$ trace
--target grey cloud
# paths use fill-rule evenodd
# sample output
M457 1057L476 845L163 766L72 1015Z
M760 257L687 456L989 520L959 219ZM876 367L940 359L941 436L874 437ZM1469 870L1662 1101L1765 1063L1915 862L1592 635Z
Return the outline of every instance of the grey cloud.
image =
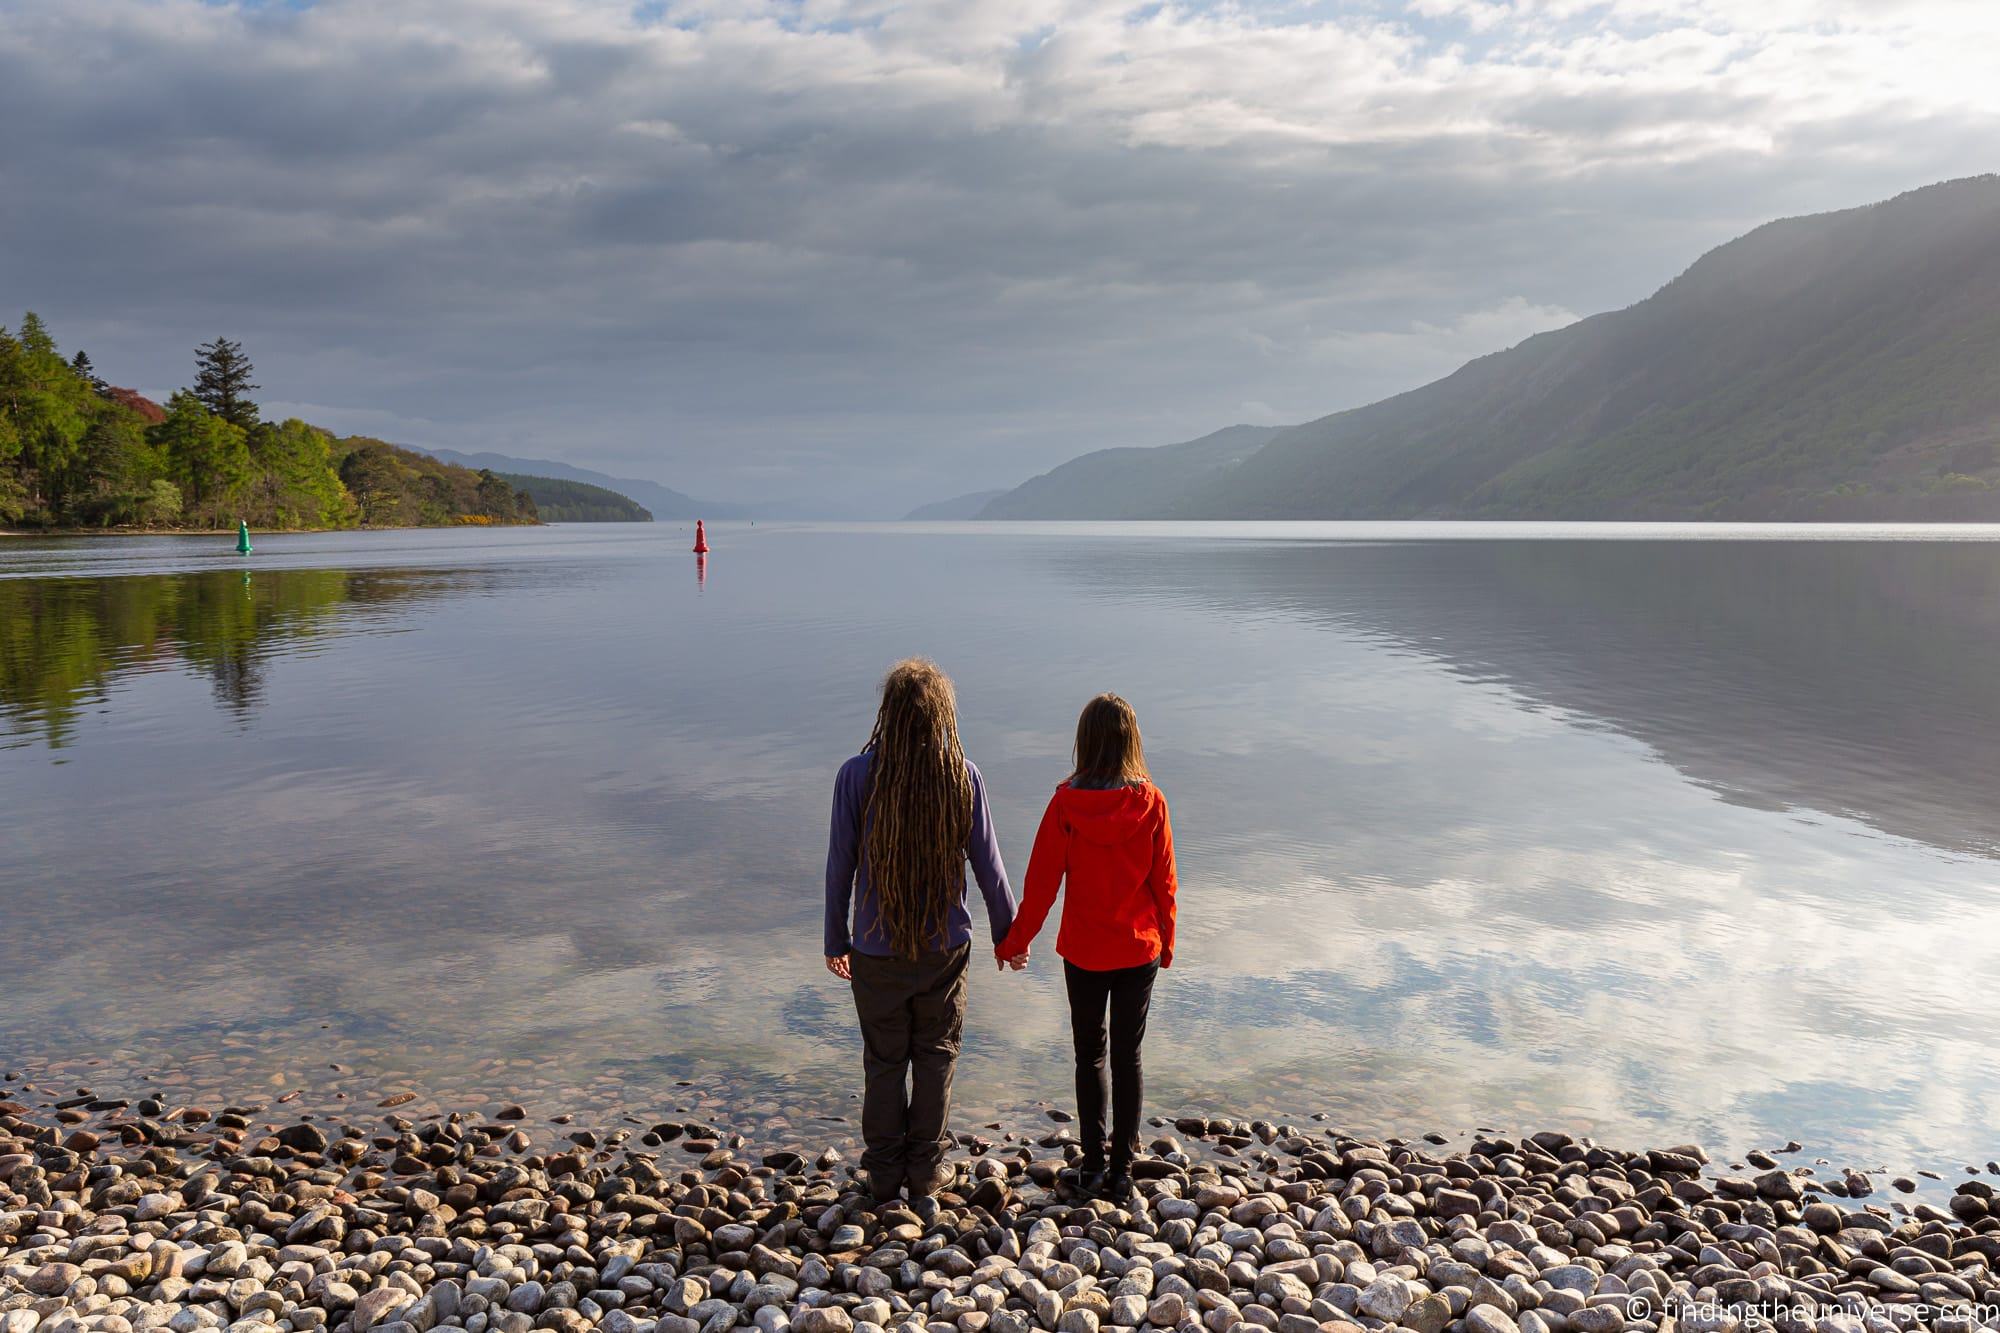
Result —
M1411 386L1463 347L1422 330L1514 329L1487 311L1595 310L1635 301L1706 248L1770 216L1854 204L1980 166L1994 109L1890 89L1844 107L1787 101L1811 90L1599 77L1604 40L1567 70L1546 34L1522 33L1547 77L1523 78L1529 56L1488 41L1480 64L1438 59L1416 19L1386 28L1365 15L1278 28L1172 9L1151 20L1137 72L1098 58L1120 6L930 5L878 21L861 5L853 32L783 26L752 4L641 25L616 4L445 0L413 10L372 0L328 0L298 13L163 0L47 0L0 13L0 119L36 125L0 159L0 310L34 307L117 379L160 392L186 380L190 346L220 331L248 340L271 399L314 406L315 420L420 443L564 457L723 498L822 498L847 512L895 513L924 498L1016 481L1085 448L1182 439L1239 418L1250 401L1299 419ZM1773 152L1631 146L1653 124L1724 131L1747 123L1768 128ZM1324 351L1346 338L1409 351L1345 361ZM1197 106L1200 147L1160 133ZM1319 69L1360 112L1320 109Z

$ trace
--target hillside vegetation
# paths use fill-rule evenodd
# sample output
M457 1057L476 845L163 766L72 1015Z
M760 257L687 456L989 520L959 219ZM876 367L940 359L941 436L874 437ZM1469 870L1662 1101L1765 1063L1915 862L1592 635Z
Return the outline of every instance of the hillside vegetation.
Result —
M537 522L534 500L489 471L472 471L367 436L342 438L300 420L265 422L250 394L252 367L239 345L222 338L198 350L196 384L173 394L164 406L101 380L84 351L65 359L42 321L30 311L13 334L0 327L0 524L30 527L219 527L246 520L255 527L280 529Z
M609 489L584 482L503 472L495 474L507 484L531 497L543 522L652 522L654 517L647 509L625 496Z
M699 499L651 480L619 477L553 459L517 457L489 452L466 453L446 448L432 448L425 451L442 460L476 469L483 468L504 474L580 482L595 486L632 500L649 511L655 520L749 517L753 511L744 505Z

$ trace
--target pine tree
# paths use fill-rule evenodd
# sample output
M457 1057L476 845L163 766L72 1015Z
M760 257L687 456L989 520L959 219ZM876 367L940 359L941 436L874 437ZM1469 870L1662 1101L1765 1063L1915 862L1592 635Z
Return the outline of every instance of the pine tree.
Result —
M56 345L38 314L30 310L23 315L17 339L26 352L41 356L53 356L56 352Z
M198 372L193 393L215 417L247 431L258 424L258 407L246 395L260 387L249 380L253 368L240 343L219 337L214 342L197 348Z
M93 390L101 394L107 387L106 382L95 373L94 366L87 353L83 349L78 349L71 361L71 369L80 377L90 384Z

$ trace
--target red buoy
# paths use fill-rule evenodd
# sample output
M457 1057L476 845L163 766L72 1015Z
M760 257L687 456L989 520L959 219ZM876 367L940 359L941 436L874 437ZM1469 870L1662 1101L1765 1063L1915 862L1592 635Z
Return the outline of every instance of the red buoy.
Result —
M704 526L702 520L697 520L697 528L693 552L699 555L706 555L710 549L706 541Z

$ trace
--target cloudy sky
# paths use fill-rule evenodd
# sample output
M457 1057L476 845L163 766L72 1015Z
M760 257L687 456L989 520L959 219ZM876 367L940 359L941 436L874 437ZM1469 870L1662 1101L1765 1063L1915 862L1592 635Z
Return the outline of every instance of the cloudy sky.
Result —
M1231 423L1300 421L1413 386L1534 332L1640 299L1711 246L1769 218L1854 205L2000 164L2000 21L1990 0L1310 0L1135 5L1125 0L363 0L0 0L0 321L32 307L115 381L161 395L190 378L190 346L222 332L245 340L268 410L409 443L564 459L718 498L809 502L840 513L892 515L919 501L1015 482L1089 448L1180 440Z

